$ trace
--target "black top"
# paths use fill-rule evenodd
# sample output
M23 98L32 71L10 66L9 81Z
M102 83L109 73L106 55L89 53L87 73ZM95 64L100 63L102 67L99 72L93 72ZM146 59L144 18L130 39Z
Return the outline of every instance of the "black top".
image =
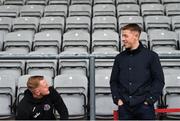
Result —
M154 52L147 49L143 47L144 46L140 43L139 47L137 49L133 50L126 49L126 50L116 56L111 75L110 84L114 103L117 104L118 100L119 99L120 99L125 103L129 104L131 106L136 105L142 103L146 101L150 104L151 104L155 103L161 94L164 86L164 76L158 55Z
M33 96L31 92L27 89L24 94L24 98L21 101L18 106L16 119L19 120L52 120L56 119L53 112L54 112L54 109L56 109L60 115L60 119L68 119L68 111L61 97L58 93L53 87L49 87L50 94L40 99L37 99L33 98Z

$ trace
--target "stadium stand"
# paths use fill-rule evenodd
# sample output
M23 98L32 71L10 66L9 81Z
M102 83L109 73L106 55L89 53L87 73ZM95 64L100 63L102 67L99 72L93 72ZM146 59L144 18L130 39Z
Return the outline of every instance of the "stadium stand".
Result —
M141 33L140 40L146 48L153 50L159 54L167 54L170 59L161 60L165 77L166 85L164 89L163 99L165 108L180 108L179 97L179 81L180 77L179 74L180 68L179 64L180 60L173 58L174 54L179 56L180 38L180 0L0 0L0 56L9 55L24 55L29 58L34 55L38 57L44 56L44 57L53 55L60 56L97 56L116 55L124 49L121 40L120 31L121 27L129 23L136 23L142 27L143 32ZM47 76L47 79L53 81L52 85L59 91L68 106L70 114L70 119L90 119L90 79L91 75L90 70L91 67L89 59L73 59L39 59L17 59L16 58L10 60L0 59L0 118L7 118L14 115L12 105L15 99L21 100L20 96L26 88L25 84L29 75L39 74ZM113 119L113 110L118 108L112 102L109 86L109 81L113 60L105 58L101 59L95 61L95 94L96 112L95 117L98 119ZM180 119L180 113L166 113L165 118L171 118ZM158 101L157 106L161 105Z

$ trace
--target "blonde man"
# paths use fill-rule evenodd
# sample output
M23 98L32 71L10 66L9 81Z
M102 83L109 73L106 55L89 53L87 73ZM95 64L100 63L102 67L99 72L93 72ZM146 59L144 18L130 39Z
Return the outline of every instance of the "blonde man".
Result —
M56 119L54 114L54 110L55 108L58 112L60 116L60 119L68 119L68 111L66 106L63 101L61 97L58 93L53 87L49 86L47 82L44 78L43 76L32 76L28 79L27 84L28 89L25 91L23 99L21 101L18 106L16 119L19 120L52 120Z

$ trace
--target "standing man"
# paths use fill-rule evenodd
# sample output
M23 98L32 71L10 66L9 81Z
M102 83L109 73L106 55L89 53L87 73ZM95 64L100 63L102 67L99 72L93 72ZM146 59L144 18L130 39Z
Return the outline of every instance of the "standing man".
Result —
M26 90L24 94L24 98L21 101L18 106L16 119L19 120L55 120L54 109L56 109L60 115L60 119L64 119L62 120L68 119L68 111L61 97L58 93L53 87L49 87L46 80L45 80L43 76L31 76L28 80L27 85L28 89Z
M135 119L146 120L150 119L153 120L155 119L155 115L154 104L157 101L161 94L164 86L164 76L158 55L156 53L145 48L143 46L139 39L141 32L141 27L140 27L136 24L129 24L123 27L122 27L121 31L122 41L126 50L122 52L116 56L111 75L110 84L113 100L116 105L118 105L119 120L131 120Z

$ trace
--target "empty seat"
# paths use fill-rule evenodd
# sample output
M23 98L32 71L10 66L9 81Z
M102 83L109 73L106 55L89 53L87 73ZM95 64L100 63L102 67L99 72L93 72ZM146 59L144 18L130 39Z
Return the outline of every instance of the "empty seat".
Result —
M25 1L26 0L4 0L4 5L24 5Z
M59 69L59 74L78 74L88 76L88 68L89 70L88 66L89 66L88 60L84 59L60 59L59 62L59 67L58 71Z
M134 16L139 16L140 14L140 9L139 5L135 4L119 4L117 7L117 17L122 16L129 16L127 15Z
M142 16L146 16L159 15L164 15L164 6L161 4L142 4L141 7L141 12Z
M61 33L65 32L64 31L64 23L65 21L63 17L44 17L40 19L39 28L40 31L47 30L60 30Z
M112 29L116 31L117 31L117 21L116 17L110 16L95 16L97 17L93 17L92 22L92 27L93 31L97 29Z
M48 0L26 0L26 4L29 5L47 5Z
M143 18L140 16L121 16L121 18L120 16L118 20L119 24L118 22L119 28L119 30L124 26L127 24L134 23L138 24L141 28L145 28L143 26Z
M118 5L119 4L137 4L137 0L116 0L116 4Z
M0 17L0 29L2 30L11 31L12 23L13 19L8 17Z
M49 0L49 5L69 5L70 4L70 0Z
M92 5L92 0L71 0L71 4L87 4Z
M145 27L146 31L147 31L151 29L163 29L170 30L171 28L171 19L169 17L165 16L146 16L144 20L145 22Z
M69 16L86 16L91 17L91 13L92 15L91 11L92 7L91 9L91 5L81 4L77 4L79 5L76 4L74 5L70 5L69 8Z
M58 16L62 17L66 17L67 15L67 5L49 5L45 7L44 12L44 16L47 17L58 17Z
M17 103L19 103L23 97L24 93L24 92L27 88L27 82L30 76L34 76L35 75L30 75L26 74L28 75L23 75L18 78L17 83ZM48 82L49 86L52 86L53 85L53 81L51 77L47 76L44 76L44 79Z
M1 6L0 7L0 17L11 17L15 18L18 17L19 11L19 6L13 5L3 5Z
M48 31L43 31L35 34L34 39L33 50L37 51L41 51L47 53L45 54L49 53L58 54L61 48L61 33L59 31L55 30L46 30Z
M179 16L180 14L180 3L178 4L167 4L165 7L165 11L167 16Z
M173 16L171 20L172 20L172 30L178 32L180 32L180 16Z
M165 30L151 30L153 31L149 31L149 35L150 45L151 49L154 45L172 45L176 46L176 48L178 47L177 43L178 39L178 35L174 32Z
M0 30L0 51L2 51L3 50L4 40L5 37L8 32L9 31L4 30Z
M105 53L105 54L110 53L114 53L115 51L115 53L119 51L119 37L118 33L112 30L97 30L93 32L92 35L92 49L91 47L92 52ZM111 48L112 49L111 51L107 48Z
M91 19L89 17L83 16L75 16L77 17L74 16L72 17L68 17L66 20L66 31L74 29L84 29L90 32L91 28Z
M69 119L86 119L87 117L87 93L88 87L87 89L88 83L87 77L82 75L76 74L77 75L71 74L63 74L55 77L54 82L54 86L60 94L62 97L68 109L69 113Z
M56 76L57 72L56 73L57 65L57 61L55 60L42 60L38 59L40 60L27 60L26 63L26 74L35 75L39 75L48 76L52 78L54 78ZM36 54L34 53L30 53L30 55ZM45 51L44 53L46 53Z
M79 30L72 30L70 31L66 31L68 32L64 33L63 38L63 50L65 50L71 47L78 47L83 49L80 51L89 52L90 46L90 35L87 31Z
M39 19L35 17L19 17L14 19L12 29L13 31L25 29L33 30L35 33L38 29L39 21Z
M38 18L42 17L44 9L44 6L38 5L26 5L22 6L22 7L20 11L20 16L23 17L40 17Z
M94 5L97 4L115 4L115 0L94 0Z
M33 38L34 34L32 31L26 31L28 30L24 31L23 30L21 31L11 32L7 34L6 35L4 41L4 50L6 50L6 52L20 54L26 54L30 52L32 45Z
M139 2L139 4L160 4L161 2L161 0L138 0Z
M93 16L116 16L116 12L115 5L111 4L97 4L93 6Z
M171 4L171 3L175 4L180 3L180 1L178 0L161 0L162 2L162 4Z

